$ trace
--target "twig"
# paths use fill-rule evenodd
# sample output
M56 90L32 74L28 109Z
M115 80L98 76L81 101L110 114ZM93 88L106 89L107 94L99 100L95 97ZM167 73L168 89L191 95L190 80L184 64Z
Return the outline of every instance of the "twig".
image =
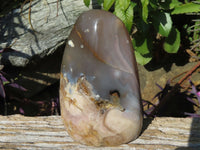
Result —
M23 8L26 2L27 3L29 1L29 6L28 19L30 25L32 30L35 32L36 32L33 27L32 23L31 22L31 8L32 0L26 0L25 0L23 4L21 6L21 13L24 18L27 19L23 14L23 12L22 14Z
M31 8L32 0L30 0L29 7L29 14L28 12L29 18L28 16L29 23L31 27L31 28L35 33L35 31L32 25L31 20Z
M186 75L178 81L179 82L175 84L172 88L170 92L165 95L167 96L164 96L160 102L155 108L148 116L150 117L155 116L155 115L166 103L168 101L172 98L169 98L173 96L180 90L181 86L181 84L190 76L191 76L192 73L199 67L200 67L200 62L194 66L190 71L188 71Z
M174 83L176 81L172 81L179 77L188 72L186 71L183 72L177 75L170 80L171 83Z
M190 75L191 77L191 75L196 69L200 67L200 60L191 70L187 72L187 73L184 77L179 80L178 84L181 85Z
M57 0L57 18L58 16L58 1L60 0Z

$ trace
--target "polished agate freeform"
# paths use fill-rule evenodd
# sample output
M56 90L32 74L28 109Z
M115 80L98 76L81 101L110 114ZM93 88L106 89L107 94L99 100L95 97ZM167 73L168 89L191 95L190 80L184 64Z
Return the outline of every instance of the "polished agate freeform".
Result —
M123 23L113 14L102 10L91 10L80 15L72 30L67 43L64 54L61 68L60 89L60 95L61 115L69 135L76 141L87 145L102 146L117 145L130 142L138 137L141 131L143 119L141 107L139 83L136 63L134 53L129 35Z

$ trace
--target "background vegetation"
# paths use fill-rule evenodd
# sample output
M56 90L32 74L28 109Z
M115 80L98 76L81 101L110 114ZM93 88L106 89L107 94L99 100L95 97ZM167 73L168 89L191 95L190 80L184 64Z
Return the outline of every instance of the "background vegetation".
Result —
M200 8L200 0L191 1L187 0L131 0L98 0L99 4L103 6L103 9L112 12L123 21L132 38L133 48L134 46L136 58L138 63L144 65L151 61L156 52L162 50L155 46L161 45L162 49L168 53L177 53L180 47L183 42L188 41L188 43L195 44L192 48L192 50L199 50L200 26L200 14L199 16ZM84 0L85 5L89 6L91 0ZM199 56L199 52L195 52L196 55Z

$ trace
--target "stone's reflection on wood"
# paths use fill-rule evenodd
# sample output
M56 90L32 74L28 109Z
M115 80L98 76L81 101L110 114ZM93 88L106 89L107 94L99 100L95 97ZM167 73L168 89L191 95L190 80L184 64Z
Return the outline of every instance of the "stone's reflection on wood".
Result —
M60 91L61 114L65 125L69 134L74 140L87 145L103 146L112 145L117 145L130 142L138 137L141 131L143 121L138 77L137 68L133 50L129 35L123 23L115 16L111 13L101 10L91 10L84 13L79 17L72 30L68 40L64 54L61 68Z

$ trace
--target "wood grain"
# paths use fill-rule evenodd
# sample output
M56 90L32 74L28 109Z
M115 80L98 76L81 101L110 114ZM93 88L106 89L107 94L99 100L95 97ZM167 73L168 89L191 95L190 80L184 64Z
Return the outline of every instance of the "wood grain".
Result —
M70 149L74 150L79 149L85 149L89 150L96 149L114 150L125 149L149 149L147 150L154 149L196 149L200 148L200 118L170 118L166 117L160 118L156 118L153 120L149 118L144 120L144 128L143 132L140 137L136 140L130 143L114 147L96 147L81 145L73 141L68 135L64 127L62 120L60 116L34 117L27 117L20 115L15 115L11 116L0 116L0 149Z
M23 5L22 9L18 8L13 10L3 17L1 19L1 25L0 36L1 34L0 43L0 49L10 47L17 51L8 52L4 53L0 58L1 63L4 64L10 63L14 66L24 67L32 61L35 61L49 55L54 53L60 47L65 44L68 36L74 23L79 15L83 12L89 10L84 4L82 0L32 0L30 4L29 1L27 4ZM89 6L92 8L92 5Z

